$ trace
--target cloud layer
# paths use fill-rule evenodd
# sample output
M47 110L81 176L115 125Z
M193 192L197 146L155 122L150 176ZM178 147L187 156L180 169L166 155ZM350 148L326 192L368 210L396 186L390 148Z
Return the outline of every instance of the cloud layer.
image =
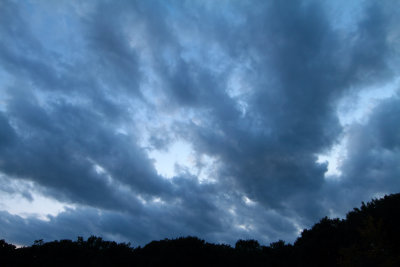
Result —
M233 242L240 238L252 238L267 242L283 239L293 242L300 230L326 215L340 216L363 200L399 190L400 130L400 99L398 93L399 38L396 17L399 6L392 1L373 2L363 1L340 5L309 1L285 3L281 1L232 2L194 1L132 1L79 3L38 1L30 3L2 1L0 9L0 192L35 203L36 196L43 196L68 206L54 216L43 205L43 214L49 214L45 220L32 213L20 214L13 212L13 203L1 204L0 237L19 244L28 244L39 238L49 240L95 234L139 244L167 237L194 235L215 242ZM363 103L364 120L343 124L338 109L344 98L348 100L347 117L352 117L352 107L371 87L375 88L375 102ZM318 162L319 155L327 154L342 142L338 167L342 175L326 176L330 162ZM182 155L170 178L163 175L161 153ZM379 88L391 87L391 94L382 101ZM185 144L184 148L172 149L176 143Z

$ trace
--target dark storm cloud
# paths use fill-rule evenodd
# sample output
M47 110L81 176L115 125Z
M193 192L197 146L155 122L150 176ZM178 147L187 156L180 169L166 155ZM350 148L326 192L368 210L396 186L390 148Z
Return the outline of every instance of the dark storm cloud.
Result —
M155 232L154 236L177 234L182 230L189 234L191 230L183 230L187 227L200 234L211 225L218 221L214 205L207 200L205 191L196 183L188 183L175 178L174 185L157 175L151 162L137 145L135 136L131 132L127 135L117 133L118 119L110 109L121 109L111 105L124 105L124 102L114 103L111 93L121 91L120 81L124 82L122 90L138 90L137 64L134 51L130 51L121 32L115 32L116 26L122 26L115 21L115 25L102 25L114 20L106 20L106 12L123 13L124 5L114 11L100 5L95 16L104 20L93 19L90 31L88 44L94 59L90 58L81 72L73 75L74 67L67 68L55 82L53 78L58 75L54 70L58 65L57 60L43 61L31 60L28 55L2 50L7 64L5 70L14 75L19 75L26 81L9 88L5 115L1 117L2 129L2 146L6 147L1 152L1 171L8 176L32 181L39 186L42 192L59 200L107 209L132 212L144 221L151 221L158 217L152 210L143 211L143 207L136 197L139 195L149 202L154 195L177 202L177 206L169 207L164 215L158 218L169 222L166 228L175 230L171 232L162 231L163 227L153 227ZM17 35L7 35L4 42L34 42L27 23L21 17L8 22L24 30ZM111 85L92 80L92 66L95 71L100 71L99 78L112 83L114 79L119 81ZM31 93L30 81L34 84L36 92L44 91L52 97ZM34 225L40 225L44 227L49 224L33 220ZM104 168L104 172L96 172L96 164ZM142 222L139 231L143 231L148 225ZM187 192L200 195L191 199ZM196 216L203 213L203 219L199 220ZM59 230L50 228L50 232L55 233ZM89 100L81 104L80 99ZM115 86L109 93L109 86ZM83 75L88 81L82 82ZM80 215L74 212L71 217ZM184 186L191 187L185 191ZM175 221L180 227L174 226ZM49 92L58 89L56 93Z
M116 208L126 208L127 203L133 207L135 202L131 197L122 195L118 192L113 183L108 180L108 174L116 181L130 187L134 191L146 194L160 194L162 190L168 191L169 184L157 176L150 162L130 138L118 133L106 122L102 116L81 107L70 104L56 102L46 110L38 105L36 100L19 98L9 102L8 113L13 120L20 133L18 142L8 143L9 147L2 154L2 158L7 159L2 162L2 171L6 174L18 177L31 179L43 185L56 190L56 194L63 193L71 200L90 204ZM95 173L95 163L106 169L108 173ZM104 199L104 195L110 196Z
M352 45L347 45L351 36L340 36L344 33L335 31L325 15L322 7L315 3L308 4L273 2L263 15L252 15L258 12L256 8L249 10L242 30L233 39L242 40L238 43L248 49L241 52L241 57L251 58L251 52L259 57L252 62L257 72L250 75L254 86L247 102L248 106L245 117L228 109L221 112L217 103L225 104L226 95L215 96L211 105L213 109L205 126L186 125L187 136L200 152L210 154L218 158L224 167L220 170L220 177L229 177L223 181L229 184L238 185L252 198L263 203L266 207L295 209L300 214L314 220L327 212L315 200L319 190L324 184L325 165L317 164L315 155L329 148L337 139L341 130L335 110L335 104L346 88L353 86L360 82L360 76L368 74L373 81L389 71L384 62L389 49L384 38L387 25L379 7L367 8L363 18L357 25L360 36L354 40ZM227 49L235 50L235 43L228 39ZM210 106L210 99L203 97L204 107ZM346 56L346 65L338 58L341 54ZM227 120L224 111L234 114Z
M24 22L22 15L18 8L17 4L11 1L4 1L1 5L0 11L1 23L0 30L2 37L0 41L0 57L2 60L2 69L19 76L20 77L28 76L32 81L43 80L39 78L40 76L45 77L46 83L57 83L52 71L47 65L43 57L43 48L31 32Z
M79 207L75 209L68 208L56 216L47 216L49 221L43 221L32 216L25 219L18 216L3 212L0 221L0 228L9 230L2 236L19 244L25 244L41 238L48 240L63 238L74 238L79 235L86 236L94 234L101 235L109 238L132 241L134 245L142 245L155 239L193 234L207 236L209 240L221 241L214 236L213 232L221 232L223 228L220 222L221 211L217 211L210 203L209 198L214 198L215 194L214 189L201 188L186 177L184 182L188 189L183 192L175 192L182 197L175 200L158 205L150 202L146 204L146 209L141 212L107 210L88 207ZM193 200L192 196L199 196ZM16 234L23 231L25 234ZM179 190L183 190L181 185ZM200 212L202 216L198 217Z
M231 221L224 221L227 216L224 211L216 211L205 207L204 199L198 199L193 203L189 202L194 193L199 194L205 198L213 196L207 192L192 189L182 200L186 203L181 207L175 203L166 203L161 206L155 205L149 205L146 212L139 214L97 209L88 207L73 209L68 208L56 216L47 215L47 221L33 217L22 218L4 211L1 212L0 227L7 230L1 237L17 244L31 244L33 240L42 239L47 241L64 238L74 239L78 236L100 235L105 238L123 241L131 241L133 246L142 245L155 239L166 238L173 238L184 235L198 235L212 242L228 242L233 244L239 235L245 238L254 238L254 234L264 242L281 238L288 240L292 239L297 230L289 219L272 212L267 211L261 207L236 206L236 211L240 216L234 219L245 227L250 227L245 224L247 220L251 220L253 229L244 231L233 226ZM262 216L254 217L254 213L258 213ZM238 200L230 198L230 202ZM197 215L201 212L202 216Z
M110 219L114 221L111 225L118 224L122 226L127 223L120 219L121 215L106 212L102 215L98 210L92 209L81 209L79 210L67 210L61 213L56 217L48 217L49 221L45 221L32 217L24 219L20 217L3 211L1 212L0 227L8 230L3 234L2 238L6 238L17 244L32 244L34 240L43 239L46 241L51 241L55 239L76 239L77 236L81 236L88 237L93 234L104 235L105 233L104 228L110 228ZM103 217L107 217L107 221L103 221Z
M329 205L336 204L336 209L340 209L344 212L348 203L352 203L357 204L361 199L368 200L371 196L378 197L390 193L397 193L400 189L400 182L399 178L400 172L399 164L400 160L400 127L400 100L399 96L386 100L381 103L374 109L373 113L366 124L354 124L349 130L349 135L346 158L341 169L343 173L339 181L333 181L327 184L324 193L335 201L327 203Z
M134 137L129 138L115 133L113 122L118 119L118 112L112 112L120 108L106 92L97 87L96 94L93 89L85 90L88 86L98 86L97 81L91 80L92 76L90 69L82 71L87 80L83 82L82 75L73 73L75 68L66 68L60 75L55 71L59 66L57 58L49 58L29 29L28 22L24 21L13 2L5 2L2 9L4 17L8 17L8 28L3 24L3 45L8 48L14 43L26 45L29 49L26 54L20 53L23 49L14 51L1 49L6 70L15 75L21 74L19 78L27 81L9 89L10 99L7 103L7 115L18 130L19 140L13 143L7 140L13 131L5 117L1 119L7 127L2 128L3 142L10 147L1 156L3 173L17 177L30 179L55 191L59 198L95 205L125 209L128 202L130 207L137 205L132 197L123 194L107 182L106 176L110 175L121 182L132 185L144 195L147 191L152 193L164 190L168 191L168 185L156 175L151 163L135 144ZM108 56L104 61L116 65L121 65L129 59L128 55L123 54L124 50L117 47L108 47L110 52L119 56L111 61ZM39 90L61 90L62 92L44 100L30 92L29 82L33 82ZM72 103L64 94L72 93L72 97L85 99L89 96L89 105L85 106ZM108 174L97 174L94 169L94 164L99 164L107 168ZM126 72L137 68L136 62L129 61L130 70L125 66ZM133 85L137 88L137 77L132 77ZM96 42L104 45L105 40ZM46 107L39 101L46 101ZM124 74L116 68L116 73ZM93 108L101 112L92 112ZM75 90L79 91L73 96ZM31 53L35 58L30 58ZM114 121L107 122L110 118ZM106 31L103 35L108 36Z
M136 30L127 28L126 24L131 23L130 19L136 16L137 10L129 5L134 5L127 2L122 2L115 4L109 3L99 4L89 18L84 18L84 29L83 34L87 37L86 41L86 45L90 55L93 59L92 65L102 74L97 77L108 89L111 94L116 90L123 90L130 93L136 94L140 94L139 86L141 77L139 71L140 65L138 52L130 46L130 41L127 32Z
M10 125L7 119L3 113L1 111L0 114L0 149L7 146L12 143L13 143L16 137L13 129Z
M239 238L257 238L265 242L281 239L293 240L300 227L309 225L335 207L334 202L341 198L343 208L335 208L342 212L358 201L378 193L391 191L398 175L398 129L390 128L398 124L398 100L387 101L375 110L368 125L351 127L349 146L351 154L342 167L342 181L328 181L323 177L328 165L316 163L317 154L328 151L344 133L336 112L338 101L351 90L358 90L367 84L376 84L393 75L386 62L395 51L389 37L393 21L389 2L364 5L360 20L352 20L354 32L338 29L328 15L328 8L318 1L293 2L287 3L283 1L222 3L223 8L212 2L96 2L85 7L62 3L68 15L56 16L55 23L66 21L75 26L73 34L57 33L63 41L52 47L49 38L33 26L23 4L4 1L0 6L0 70L11 77L0 90L5 94L0 111L0 170L8 179L32 181L41 193L77 206L44 221L31 217L25 219L2 211L0 229L9 229L3 237L18 243L29 243L36 239L74 238L78 235L96 234L125 239L142 244L154 239L184 235L197 235L212 241L234 242ZM210 174L215 183L202 183L199 178L182 168L176 176L168 180L159 175L147 153L147 149L167 150L169 145L182 137L194 147L197 162L203 154L215 159L215 171ZM141 131L147 129L150 148L143 148ZM165 113L171 125L157 126L154 118L163 123ZM346 190L356 190L352 200L346 201ZM63 50L69 37L71 41L69 53ZM183 119L169 118L176 113L182 114ZM240 89L238 94L230 87L232 83ZM1 184L3 191L12 192L11 188Z

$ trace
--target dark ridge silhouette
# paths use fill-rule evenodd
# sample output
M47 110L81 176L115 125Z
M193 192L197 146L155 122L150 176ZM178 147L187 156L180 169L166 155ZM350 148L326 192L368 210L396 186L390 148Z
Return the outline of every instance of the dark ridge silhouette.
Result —
M234 248L228 245L208 243L196 237L186 237L153 241L143 247L132 248L129 243L119 243L104 240L100 237L92 236L85 240L79 236L76 241L66 240L47 242L36 240L32 246L18 248L0 239L0 266L297 266L301 267L324 266L360 266L365 267L374 266L400 266L400 194L392 194L379 200L375 199L348 213L345 219L330 219L326 217L322 219L309 230L304 230L298 239L292 244L287 244L282 240L272 243L268 246L261 245L255 240L238 240Z

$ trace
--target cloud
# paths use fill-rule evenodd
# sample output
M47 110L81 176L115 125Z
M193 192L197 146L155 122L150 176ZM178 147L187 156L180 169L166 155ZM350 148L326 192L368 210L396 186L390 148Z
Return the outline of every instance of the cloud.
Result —
M259 57L250 62L256 74L249 76L249 83L253 85L250 93L245 97L247 106L246 115L242 116L239 112L227 119L216 104L211 112L207 112L208 120L203 126L187 124L184 133L200 153L206 153L218 158L222 166L219 175L226 178L224 182L246 192L252 198L271 208L297 210L299 214L313 220L324 215L327 211L315 200L325 181L326 166L316 163L316 155L330 148L338 139L342 130L336 114L335 104L348 89L360 83L360 76L367 73L377 80L390 71L384 64L389 49L384 38L376 38L375 31L384 34L386 25L379 8L367 9L363 18L357 25L360 34L349 47L347 43L351 36L342 36L343 33L335 31L324 15L323 7L314 4L285 4L277 2L269 7L264 17L252 15L259 9L251 9L243 28L251 29L251 36L245 31L239 31L240 46L247 42L241 56L250 58L252 52ZM346 65L337 58L342 54L349 58ZM223 106L227 102L221 97L213 98ZM362 52L363 48L374 50L373 55ZM204 99L205 106L210 103L209 99ZM255 42L253 36L257 36Z
M367 199L371 197L379 197L385 194L394 193L400 191L399 176L399 168L396 163L399 159L399 145L400 141L399 136L399 96L394 97L383 101L373 110L373 113L366 124L353 124L348 131L348 140L346 160L342 164L341 169L343 173L340 180L327 184L326 189L328 191L326 196L335 200L330 202L330 205L336 204L336 209L344 211L348 202L356 204L360 199ZM351 192L352 196L346 196Z
M393 3L358 3L357 16L336 21L328 5L315 1L284 3L280 1L217 3L211 1L185 2L98 2L88 5L63 2L51 5L36 2L31 5L6 1L0 9L0 41L1 77L7 77L0 86L0 173L13 181L31 181L32 188L44 195L75 206L51 217L46 221L31 217L22 218L3 210L0 229L10 229L4 238L26 245L36 239L74 238L78 235L98 234L142 244L151 240L182 235L197 235L212 241L233 243L240 238L255 238L267 243L282 238L293 240L301 228L330 213L342 215L347 209L377 194L392 192L396 186L398 138L396 129L398 98L388 99L372 111L367 124L341 125L337 113L338 104L342 98L363 90L368 85L379 85L397 76L398 55ZM151 151L168 150L175 142L187 142L192 150L194 171L185 165L175 169L175 177L164 177L157 173ZM341 166L342 177L335 181L326 179L327 163L316 163L319 154L329 151L345 134L348 139L348 157ZM0 184L1 190L21 195L19 191ZM213 160L207 163L201 161L205 156Z

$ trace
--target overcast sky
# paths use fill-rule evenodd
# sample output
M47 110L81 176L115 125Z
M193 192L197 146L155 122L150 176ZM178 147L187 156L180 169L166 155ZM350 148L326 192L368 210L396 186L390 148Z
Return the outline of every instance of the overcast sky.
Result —
M400 191L400 5L398 1L226 1L68 1L23 1L1 0L0 5L0 238L19 245L31 245L35 239L51 240L94 235L118 241L130 241L134 247L154 240L194 235L211 242L233 243L239 239L256 239L265 244L282 239L292 243L303 229L311 226L324 216L342 217L351 209L372 198Z

